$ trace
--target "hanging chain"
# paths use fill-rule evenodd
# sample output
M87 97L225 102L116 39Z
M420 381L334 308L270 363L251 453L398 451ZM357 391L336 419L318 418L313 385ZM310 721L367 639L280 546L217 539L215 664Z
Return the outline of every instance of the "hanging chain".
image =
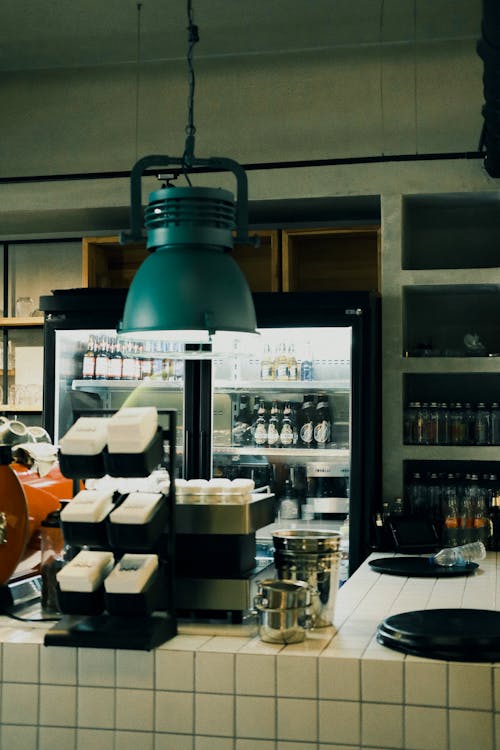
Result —
M194 157L195 135L196 129L194 125L194 106L195 76L193 62L194 45L199 41L198 27L194 24L193 19L192 0L187 0L188 34L188 51L187 55L189 88L188 99L188 112L187 123L185 131L186 135L184 152L183 157L183 166L185 170L190 167ZM190 183L188 176L186 175L189 185Z

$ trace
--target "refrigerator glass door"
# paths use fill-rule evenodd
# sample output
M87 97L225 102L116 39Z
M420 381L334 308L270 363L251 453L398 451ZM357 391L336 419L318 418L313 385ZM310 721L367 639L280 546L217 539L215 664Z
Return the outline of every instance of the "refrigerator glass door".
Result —
M162 409L177 409L177 438L178 464L182 463L184 408L184 397L183 360L170 357L167 345L152 353L146 366L133 362L133 347L122 352L121 377L110 377L109 372L103 376L84 377L84 359L90 343L94 349L104 350L108 361L116 351L116 330L79 329L75 330L55 329L54 411L54 441L55 445L79 416L97 416L103 411L109 415L124 406L157 406L159 425L169 427L162 424Z
M257 487L269 485L276 496L276 521L290 526L294 521L328 522L329 529L344 526L349 513L351 461L352 389L351 360L352 330L350 326L329 327L265 328L260 330L260 352L247 356L241 355L214 361L214 398L213 475L233 478L242 476L253 478Z

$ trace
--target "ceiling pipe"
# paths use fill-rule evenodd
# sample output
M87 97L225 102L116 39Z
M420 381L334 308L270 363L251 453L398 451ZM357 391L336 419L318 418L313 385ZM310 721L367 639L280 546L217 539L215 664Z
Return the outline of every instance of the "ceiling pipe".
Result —
M481 37L477 44L477 53L483 61L483 87L484 103L482 109L482 114L484 119L479 146L479 150L485 152L484 165L487 172L491 177L500 178L500 3L496 0L483 0L482 9Z

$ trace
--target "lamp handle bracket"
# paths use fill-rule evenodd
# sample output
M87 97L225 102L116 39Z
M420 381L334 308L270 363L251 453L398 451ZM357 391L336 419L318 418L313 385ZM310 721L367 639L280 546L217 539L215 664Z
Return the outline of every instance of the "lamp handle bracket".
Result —
M204 167L214 171L228 171L234 173L237 184L236 215L236 233L235 242L258 247L260 239L257 235L248 236L248 188L246 172L238 162L225 157L193 158L187 169L184 157L170 157L166 155L153 155L143 157L136 162L131 171L130 178L130 195L131 199L130 214L130 231L124 231L120 233L120 244L141 241L144 237L144 227L142 201L142 176L147 169L153 167L177 165L181 167L183 172L190 172L192 167Z

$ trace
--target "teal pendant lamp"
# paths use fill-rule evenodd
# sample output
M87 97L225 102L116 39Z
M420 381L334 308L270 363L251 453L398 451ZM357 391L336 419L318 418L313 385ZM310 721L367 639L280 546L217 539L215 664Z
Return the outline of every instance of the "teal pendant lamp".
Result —
M244 275L231 254L235 242L258 245L258 237L248 237L248 197L246 173L238 163L226 158L195 159L194 154L194 126L192 122L192 108L194 84L191 66L190 106L185 150L182 158L157 155L143 157L134 166L131 173L131 231L121 234L121 243L143 239L146 228L149 255L136 272L127 295L123 316L117 332L124 338L163 339L189 344L192 355L213 356L238 348L248 350L245 338L256 338L256 317L251 293ZM151 193L144 214L142 209L141 186L143 174L148 168L179 166L179 173L186 175L196 167L206 171L231 171L237 179L237 202L230 191L218 188L192 186L188 177L189 186L181 187L167 185ZM197 29L192 23L190 2L188 2L190 42L189 61L191 65L192 46L198 39Z

